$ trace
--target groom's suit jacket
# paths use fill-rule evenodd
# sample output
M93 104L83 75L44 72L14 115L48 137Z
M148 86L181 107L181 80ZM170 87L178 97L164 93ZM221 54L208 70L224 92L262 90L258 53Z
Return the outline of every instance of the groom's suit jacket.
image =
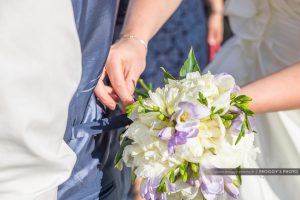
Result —
M73 0L73 5L76 24L80 40L82 52L82 75L80 84L70 104L67 130L64 138L67 144L74 150L77 155L77 160L71 176L64 184L59 187L59 200L68 200L109 199L116 200L123 199L126 195L130 186L129 169L126 169L121 172L114 168L113 162L115 154L118 149L118 135L116 131L107 131L115 126L111 120L102 120L108 116L104 106L95 98L93 91L104 65L112 42L113 32L118 4L118 0ZM117 120L118 126L122 126L122 121Z

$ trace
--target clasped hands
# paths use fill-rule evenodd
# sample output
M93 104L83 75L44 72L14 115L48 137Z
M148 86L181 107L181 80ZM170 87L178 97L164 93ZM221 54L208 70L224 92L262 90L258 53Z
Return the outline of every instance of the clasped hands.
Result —
M145 68L146 62L146 56L147 52L146 48L142 45L133 40L129 39L122 39L111 46L109 54L106 62L105 67L100 77L95 89L95 94L99 101L109 108L109 109L114 110L119 100L124 107L134 102L133 95L138 80ZM103 82L106 76L108 77L111 85L107 85Z

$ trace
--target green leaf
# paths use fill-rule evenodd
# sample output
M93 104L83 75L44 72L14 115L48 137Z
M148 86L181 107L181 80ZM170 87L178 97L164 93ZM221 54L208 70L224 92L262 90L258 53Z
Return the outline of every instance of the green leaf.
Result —
M245 125L246 127L245 122L244 120L241 127L241 130L237 139L235 143L236 146L238 143L241 139L241 138L245 136Z
M238 188L240 188L241 185L238 179L234 179L233 182L234 185Z
M251 127L250 122L247 115L245 115L245 120L246 128L249 130L251 130Z
M245 129L243 127L244 124L243 123L241 131L238 136L237 141L236 139L235 145L237 145L239 141L240 141L243 136L244 138L245 133Z
M179 171L181 175L181 176L185 176L184 175L187 170L188 166L188 162L185 161L179 165Z
M181 68L180 71L179 75L181 79L185 78L188 73L195 72L197 71L200 72L200 68L195 55L193 48L191 48L190 53L189 51L188 57Z
M138 88L136 88L135 91L137 95L137 96L141 96L145 98L148 98L149 96L149 94L143 90L142 90Z
M246 125L245 120L242 124L241 129L241 133L244 138L245 135L245 131Z
M164 74L164 81L166 85L168 83L168 79L175 80L175 78L168 72L162 67L161 68Z
M143 79L139 79L138 82L148 94L149 90L150 91L152 90L150 89L148 85L147 87L147 85L144 81Z
M185 167L181 164L179 168L179 172L181 175L182 177L184 175L185 171Z
M226 114L220 117L224 119L227 120L231 120L235 117L231 114Z
M243 102L252 101L252 98L249 97L245 95L241 95L235 98L236 102L237 101Z
M170 183L174 183L175 181L175 175L174 170L172 170L170 175L169 178Z
M187 170L182 177L182 181L185 183L186 183L188 178L188 175Z
M236 172L237 180L238 180L240 185L242 184L241 169L241 167L240 166L236 168Z
M249 109L245 109L242 111L244 111L246 115L253 116L254 116L254 112Z
M219 115L223 113L224 111L224 109L222 108L218 110L214 113L216 114L220 114Z
M197 173L199 172L199 165L195 163L191 163L191 168L192 172Z
M154 84L150 83L149 82L148 87L152 92L153 86L153 85Z
M167 191L166 186L166 180L169 174L169 173L165 175L161 180L157 189L157 193L158 192L162 193Z
M199 95L198 101L202 104L206 106L208 106L208 102L206 97L204 96L202 92L199 92L198 97Z
M226 128L230 128L232 123L232 120L225 120L223 123L225 127Z
M121 159L115 164L115 168L116 168L120 171L122 171L123 167L123 161Z
M213 155L216 155L216 149L212 147L206 150L210 151Z
M138 82L141 86L143 88L136 88L135 91L138 95L142 95L144 97L149 97L149 93L152 89L152 84L149 84L149 86L145 83L143 79L139 79Z
M213 111L217 108L214 106L211 107L211 112L215 112Z
M125 147L132 144L133 140L132 140L128 138L124 138L122 142L121 143L120 148L115 157L114 164L115 162L115 167L119 169L120 167L122 170L122 158Z

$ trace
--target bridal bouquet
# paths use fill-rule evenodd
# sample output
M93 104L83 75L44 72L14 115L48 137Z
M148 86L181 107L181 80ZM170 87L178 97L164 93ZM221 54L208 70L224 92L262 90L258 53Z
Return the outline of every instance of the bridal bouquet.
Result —
M193 50L191 50L188 57L180 71L180 79L176 80L173 76L163 69L165 77L165 86L152 91L152 87L140 81L145 91L139 91L138 101L127 107L127 114L134 121L121 137L121 149L116 158L116 165L120 168L124 162L127 167L132 167L134 176L142 178L141 194L146 200L169 199L173 200L192 199L215 199L227 194L235 198L239 198L239 191L242 181L240 175L219 175L208 173L209 169L230 168L237 169L248 166L255 159L257 150L253 145L255 131L253 130L254 114L248 107L251 98L244 95L238 95L239 89L231 75L225 74L212 75L211 73L201 74Z

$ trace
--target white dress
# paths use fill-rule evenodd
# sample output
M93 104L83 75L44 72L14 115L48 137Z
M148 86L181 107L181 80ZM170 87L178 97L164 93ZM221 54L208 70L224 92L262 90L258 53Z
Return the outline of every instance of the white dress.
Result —
M225 10L225 14L229 16L230 24L235 35L233 38L226 42L211 64L205 69L215 73L227 72L235 77L239 85L243 85L252 81L279 70L287 66L300 61L300 0L227 0ZM256 138L256 143L262 152L258 157L257 164L259 167L274 168L300 168L300 110L291 110L293 111L277 112L259 115L257 117L257 128L258 134ZM285 199L292 200L300 199L300 176L267 176L263 177L255 176L246 176L244 180L241 193L241 199L246 200L250 199L261 200ZM264 91L257 91L263 95Z
M72 5L70 0L9 0L0 2L0 200L57 200L57 187L69 177L73 168L76 159L76 155L63 140L67 120L68 104L79 83L81 71L81 52L79 40L74 20Z

